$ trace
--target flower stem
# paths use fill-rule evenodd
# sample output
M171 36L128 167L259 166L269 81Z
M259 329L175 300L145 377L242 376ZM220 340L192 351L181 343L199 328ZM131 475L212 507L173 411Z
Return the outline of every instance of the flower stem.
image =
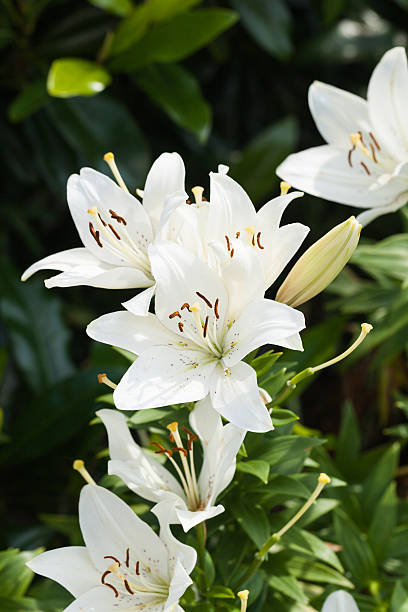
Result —
M198 562L199 566L202 571L203 580L202 581L203 590L206 590L205 562L206 550L206 542L207 532L206 525L205 521L204 521L196 526L197 544L197 548Z

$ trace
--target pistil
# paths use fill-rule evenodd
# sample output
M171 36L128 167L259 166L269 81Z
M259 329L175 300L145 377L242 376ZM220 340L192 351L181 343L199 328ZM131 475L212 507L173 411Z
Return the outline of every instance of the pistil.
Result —
M95 485L96 483L89 473L85 467L84 461L79 459L78 459L73 462L73 469L79 472L80 474L88 484L93 484Z
M112 173L116 180L118 184L123 190L127 192L129 191L121 175L117 166L114 158L114 154L111 152L109 152L104 155L104 160L108 165L110 168Z

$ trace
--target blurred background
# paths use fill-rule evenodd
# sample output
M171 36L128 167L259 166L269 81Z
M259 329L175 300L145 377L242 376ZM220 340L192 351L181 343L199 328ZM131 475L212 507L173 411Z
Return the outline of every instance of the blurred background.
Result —
M117 381L128 363L108 347L90 342L84 331L87 322L103 313L118 309L119 303L133 296L131 291L107 291L88 287L45 290L43 279L52 274L40 273L23 285L19 278L28 265L46 255L81 244L65 202L67 177L87 165L109 174L102 155L111 150L131 191L142 188L151 162L163 151L178 151L186 162L187 188L203 184L208 198L208 173L222 163L231 166L230 174L245 187L257 208L280 191L275 168L289 153L322 143L307 107L307 90L315 78L364 96L371 71L387 48L408 43L408 0L234 0L226 1L170 0L3 0L0 7L1 167L1 285L0 404L1 408L0 451L3 485L0 549L9 546L25 549L62 544L72 532L80 481L71 469L73 458L83 457L102 474L105 466L94 453L106 443L101 426L88 427L103 392L95 374L104 370ZM408 404L403 392L407 390L406 349L408 336L407 239L389 254L388 270L378 269L371 245L407 230L408 216L402 211L376 220L364 231L365 247L330 290L303 307L312 330L304 335L306 350L301 366L312 365L344 348L364 319L377 325L361 351L341 367L325 372L289 404L298 413L307 432L318 430L330 439L338 432L344 400L351 400L360 425L363 448L369 449L391 438L408 438L404 414ZM285 222L300 221L312 227L305 247L357 210L306 196L293 202L285 214ZM403 473L399 482L401 492L407 491ZM397 257L403 271L394 272Z

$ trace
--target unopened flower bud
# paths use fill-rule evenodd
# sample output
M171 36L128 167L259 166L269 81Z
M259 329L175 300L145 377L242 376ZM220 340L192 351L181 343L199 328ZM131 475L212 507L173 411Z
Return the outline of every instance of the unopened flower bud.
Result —
M357 246L362 225L353 216L344 222L336 226L310 247L296 263L277 292L276 300L292 307L296 307L312 298L325 289L337 276L349 260Z

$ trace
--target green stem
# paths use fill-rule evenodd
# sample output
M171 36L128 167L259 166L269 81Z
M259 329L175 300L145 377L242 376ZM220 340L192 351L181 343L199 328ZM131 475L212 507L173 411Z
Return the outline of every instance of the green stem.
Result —
M197 544L197 548L198 562L199 566L203 573L203 583L205 586L205 572L206 538L207 534L206 525L205 521L204 521L196 526Z
M297 384L303 380L308 378L314 374L313 368L307 368L296 374L286 383L286 387L281 390L276 397L272 400L271 404L274 406L279 405L286 401L290 396L296 388Z

